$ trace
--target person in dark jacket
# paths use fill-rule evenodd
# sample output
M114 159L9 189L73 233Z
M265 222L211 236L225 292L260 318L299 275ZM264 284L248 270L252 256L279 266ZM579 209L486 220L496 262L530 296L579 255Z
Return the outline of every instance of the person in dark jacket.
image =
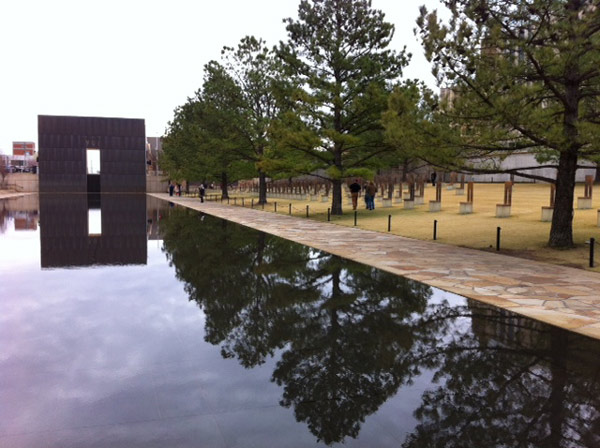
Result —
M365 189L365 196L366 208L369 210L374 210L375 206L374 207L374 202L375 196L377 192L378 191L376 186L373 182L369 182Z
M351 194L353 210L357 210L357 204L359 192L361 191L361 187L359 183L357 178L353 183L349 185L349 187Z

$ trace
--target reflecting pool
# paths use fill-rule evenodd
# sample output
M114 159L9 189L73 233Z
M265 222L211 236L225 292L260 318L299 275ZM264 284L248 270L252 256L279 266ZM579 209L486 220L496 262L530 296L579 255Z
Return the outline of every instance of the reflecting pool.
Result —
M600 447L600 346L598 342L298 244L144 196L113 195L42 196L0 201L0 447L303 447L328 446L375 447Z

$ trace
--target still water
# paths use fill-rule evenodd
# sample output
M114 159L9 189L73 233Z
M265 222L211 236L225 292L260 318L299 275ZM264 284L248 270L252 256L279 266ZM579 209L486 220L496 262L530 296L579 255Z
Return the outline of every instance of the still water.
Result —
M259 448L333 446L364 447L600 447L600 343L430 287L288 241L143 196L70 197L42 196L0 201L0 447L255 447Z

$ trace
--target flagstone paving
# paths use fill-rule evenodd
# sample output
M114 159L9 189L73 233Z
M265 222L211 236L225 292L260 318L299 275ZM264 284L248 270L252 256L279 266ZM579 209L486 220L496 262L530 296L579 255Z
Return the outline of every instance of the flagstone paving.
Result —
M198 198L170 197L166 194L150 194L153 196L322 250L430 285L434 287L483 302L579 333L600 339L600 277L597 273L476 250L411 239L395 235L342 226L274 213L211 202L200 203Z

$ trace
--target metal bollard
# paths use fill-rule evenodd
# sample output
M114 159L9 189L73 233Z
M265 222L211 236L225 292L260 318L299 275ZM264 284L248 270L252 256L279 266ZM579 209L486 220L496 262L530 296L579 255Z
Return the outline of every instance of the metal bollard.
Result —
M501 231L501 227L497 227L496 244L496 251L500 251L500 241Z
M277 213L277 202L274 202L274 212Z
M309 216L309 205L307 205L306 208L306 218L310 217Z
M594 254L595 238L590 238L589 244L590 244L589 264L589 267L594 267Z
M293 214L292 213L292 205L290 202L289 207L289 215Z
M388 215L388 232L392 231L391 230L391 223L392 215Z
M331 210L329 207L327 210L327 221L330 222L331 220Z
M251 208L255 207L254 206L254 198L252 198L251 201Z
M433 240L436 240L437 238L437 220L434 220L433 229Z
M354 211L354 226L357 226L357 211Z

